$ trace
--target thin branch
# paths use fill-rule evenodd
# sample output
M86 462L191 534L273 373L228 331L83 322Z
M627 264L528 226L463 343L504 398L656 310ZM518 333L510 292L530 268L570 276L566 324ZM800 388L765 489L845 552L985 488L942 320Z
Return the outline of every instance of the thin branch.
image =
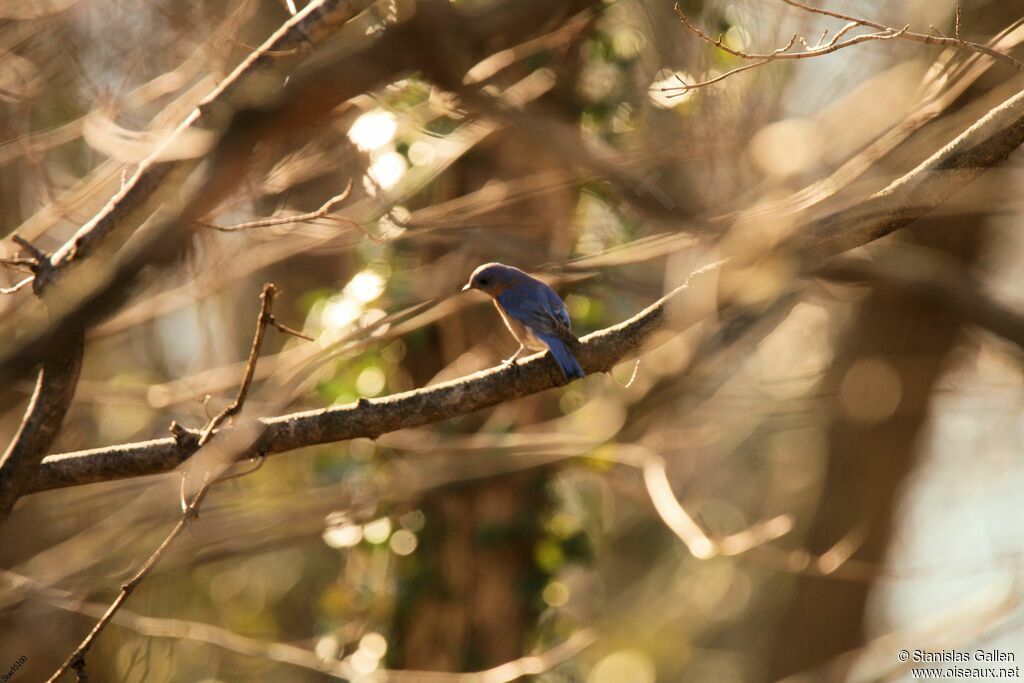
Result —
M852 206L800 226L790 247L801 255L809 271L827 258L874 241L914 222L945 202L989 169L1005 161L1024 141L1024 90L992 109L959 135L920 164L868 198Z
M210 624L193 621L145 616L122 608L112 620L114 624L148 638L167 638L205 644L230 652L320 673L341 679L355 679L360 674L346 661L323 657L310 650L287 643L262 641ZM373 678L381 683L425 680L455 683L507 683L528 675L540 674L577 655L597 641L597 634L590 628L577 631L562 642L543 652L524 656L480 672L454 673L401 670L377 670ZM38 599L57 608L95 618L101 618L108 606L74 598L69 592L54 589L25 576L4 572L9 581Z
M246 84L266 70L280 68L281 61L274 55L301 48L303 52L323 41L362 9L362 3L351 0L321 0L309 4L286 22L227 76L175 130L180 131L212 125L211 121L236 108L236 102L246 100L249 96ZM91 220L80 228L53 256L54 276L73 263L82 259L115 234L125 232L129 234L149 215L151 201L176 174L171 172L196 167L197 160L187 160L171 163L159 163L160 155L167 146L173 144L176 136L172 135L143 163L116 196Z
M763 66L774 61L806 59L823 56L839 50L872 41L903 39L930 44L937 44L971 50L995 58L1024 72L1024 63L990 47L959 39L960 13L958 4L956 15L956 39L911 32L908 25L899 29L842 14L814 8L792 0L781 0L789 4L807 11L845 20L846 24L832 38L827 44L823 44L827 32L827 28L813 47L799 34L794 33L786 45L769 53L751 53L726 45L722 37L714 39L689 20L679 5L675 4L675 11L687 29L707 43L736 57L754 61L699 83L688 83L680 79L681 87L664 86L656 90L661 92L681 94L718 83L734 75ZM842 36L859 27L875 28L875 33L863 34L841 41ZM791 50L798 43L804 46L804 51L795 52Z
M16 234L11 237L12 241L19 245L33 257L28 260L31 267L38 267L43 263L49 261L50 257L48 254L20 235Z
M33 282L34 278L30 276L9 287L0 288L0 294L12 294L24 288Z
M574 633L564 641L539 654L529 655L478 672L456 673L386 669L380 671L378 679L383 683L421 683L427 680L438 683L510 683L528 676L537 676L574 657L597 641L598 635L593 629L585 628Z
M701 559L710 559L719 555L730 556L739 555L787 534L793 528L793 518L789 515L783 514L760 522L742 531L722 537L712 538L685 509L673 492L663 457L637 444L621 444L612 452L595 451L587 456L606 459L635 467L642 472L646 490L656 512L663 522L684 544L694 557Z
M123 584L117 597L98 621L90 632L48 680L47 683L55 683L69 668L80 672L84 667L85 657L95 640L110 622L125 603L132 592L148 576L163 557L174 541L188 526L211 487L217 483L218 479L210 479L203 484L171 531L149 557L136 574Z
M352 183L350 179L344 191L328 199L321 207L314 211L284 217L270 218L226 226L222 226L197 220L197 224L203 227L223 232L232 232L312 221L321 218L327 217L333 208L347 198L351 191ZM330 216L331 219L349 223L357 227L362 228L356 221L340 216Z
M268 314L266 318L267 324L271 325L281 333L289 335L308 341L315 341L314 338L279 322L274 315Z
M6 316L8 323L0 336L0 376L7 380L19 377L49 352L51 346L70 326L87 327L122 304L147 267L169 266L188 249L192 226L230 193L243 174L259 143L282 138L330 117L339 104L414 69L429 66L428 78L440 84L460 83L465 61L438 59L428 46L438 41L459 44L472 54L498 48L507 40L524 38L536 29L538 16L558 17L566 9L561 5L534 0L528 4L541 14L524 13L526 20L513 27L504 22L508 5L526 9L526 0L501 3L483 13L464 15L444 0L418 3L415 13L379 32L365 32L363 25L350 27L344 39L331 42L290 75L285 85L269 94L267 102L237 109L220 134L214 150L197 166L192 162L164 163L153 167L153 173L169 172L166 183L156 175L146 182L161 184L160 192L128 211L134 220L162 201L165 218L146 224L137 232L121 225L126 241L123 245L108 237L90 248L109 252L60 278L61 312L46 311L42 305L25 305ZM79 260L81 252L74 239L52 258L56 264L66 258ZM90 225L82 230L97 240ZM405 49L410 45L423 46L423 51ZM319 11L329 3L324 0L315 6ZM292 20L301 19L311 4Z
M841 37L857 26L849 24L836 34L829 43L809 48L803 52L790 52L798 41L807 46L806 40L794 33L786 45L770 53L751 53L725 45L723 37L713 39L690 21L686 15L681 12L678 5L676 5L677 12L681 20L688 29L709 44L734 56L749 60L758 60L764 62L778 60L795 60L821 56L857 44L874 40L887 40L896 38L903 34L909 27L901 29L884 28L876 33L863 34L841 42Z
M716 217L713 221L719 225L729 225L741 221L758 221L769 215L776 221L781 216L795 217L839 193L876 166L878 162L930 122L939 116L973 84L993 67L995 62L980 55L973 56L954 65L948 56L937 61L933 70L940 75L928 78L918 101L901 121L827 176L818 180L801 190L778 200L765 202L753 207ZM1015 36L1017 25L1012 25L993 38L992 45L1004 50L1020 45L1022 39Z
M122 607L130 595L162 559L173 542L198 514L198 510L212 486L233 477L215 478L208 474L198 491L190 501L183 498L183 510L180 519L135 575L121 586L120 593L90 632L49 679L48 683L56 682L68 669L75 669L82 678L85 670L85 657L95 640ZM202 433L197 443L197 450L208 443L218 425L241 410L245 402L262 346L266 328L269 324L276 287L271 283L265 283L260 295L261 305L244 375L235 401L212 419ZM243 472L249 475L259 467Z
M958 3L955 9L955 38L949 38L914 32L908 30L901 32L901 39L929 45L939 45L956 49L965 49L980 53L1007 64L1020 71L1024 71L1024 62L1016 59L1011 56L980 43L962 40L960 36L961 22L961 9ZM861 26L881 31L892 30L884 25L869 20L857 18L841 13L811 6L797 0L782 0L782 2L807 12L826 16L849 22Z
M28 258L16 257L14 258L6 258L0 259L0 265L11 267L15 267L24 268L24 267L31 268L37 265L38 261L34 258Z
M264 283L259 299L261 303L251 346L244 370L243 376L235 400L210 420L199 438L197 446L201 447L207 443L217 428L227 419L237 414L243 406L254 376L257 362L261 351L267 325L276 292L276 286L272 283Z

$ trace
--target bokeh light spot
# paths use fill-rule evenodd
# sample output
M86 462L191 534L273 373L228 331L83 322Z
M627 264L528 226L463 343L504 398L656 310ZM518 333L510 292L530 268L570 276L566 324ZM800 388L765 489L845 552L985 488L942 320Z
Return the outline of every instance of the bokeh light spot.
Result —
M346 293L350 292L355 299L363 303L368 303L376 299L383 293L385 286L385 281L381 275L371 270L365 270L356 274L346 286Z
M559 607L565 605L568 601L570 597L570 591L566 584L559 581L552 581L546 585L542 592L542 597L545 603L553 607Z
M359 149L366 151L379 149L392 141L397 131L397 120L393 113L378 109L364 113L357 118L349 130L348 137Z
M388 543L391 549L396 555L403 556L407 556L413 553L416 549L418 545L418 540L415 534L406 529L402 529L395 532Z
M368 174L379 187L386 190L395 186L404 175L408 167L405 157L396 152L389 152L380 155L374 160L369 169Z
M895 369L886 361L876 358L864 358L857 361L848 369L840 385L840 405L846 416L856 421L867 423L876 423L886 420L895 413L902 396L902 383Z
M386 542L391 534L392 525L389 518L383 517L366 524L363 528L363 534L365 539L372 544L380 544Z
M769 124L756 133L750 144L750 152L754 161L768 176L785 177L809 172L818 164L825 150L825 142L819 125L811 119L793 118Z
M587 679L588 683L653 683L656 679L656 673L654 665L649 656L637 650L624 649L612 653L603 658L592 670Z
M386 377L384 372L379 368L375 366L369 366L361 371L356 380L356 389L361 395L373 397L378 395L382 392L386 385Z
M348 548L356 545L363 539L363 533L362 529L359 525L347 524L344 523L330 526L324 531L322 536L325 543L332 548Z

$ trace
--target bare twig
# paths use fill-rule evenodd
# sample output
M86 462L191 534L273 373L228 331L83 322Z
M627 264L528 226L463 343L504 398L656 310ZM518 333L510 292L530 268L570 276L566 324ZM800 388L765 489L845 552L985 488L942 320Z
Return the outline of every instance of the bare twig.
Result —
M95 640L110 622L125 603L132 592L148 576L163 557L176 538L185 530L212 486L219 480L211 479L204 483L190 503L188 507L171 531L149 557L137 573L121 586L119 594L90 632L49 679L47 683L55 683L68 669L75 669L80 675L84 667L85 657Z
M166 638L201 643L246 656L317 672L341 679L356 679L360 675L348 661L322 657L313 651L287 643L261 641L208 623L146 616L122 608L113 619L114 624L148 638ZM597 641L597 635L593 629L581 629L548 650L535 654L527 655L480 672L451 673L398 670L377 670L373 676L379 683L429 680L438 683L507 683L528 675L540 674L575 656ZM40 600L60 609L100 619L108 606L77 599L68 592L52 588L25 576L4 572L12 583Z
M723 225L734 224L741 221L753 223L768 216L777 221L782 216L796 217L800 212L805 212L836 195L870 170L876 168L878 162L930 122L939 116L971 86L995 64L992 59L976 54L953 65L951 57L940 58L935 64L936 72L943 75L929 78L920 100L909 111L903 120L825 177L797 192L781 199L764 202L752 207L717 217L714 222ZM991 44L1000 49L1010 49L1020 44L1023 38L1015 36L1018 23L1006 29L994 38Z
M218 478L207 475L196 494L189 500L183 500L183 511L180 519L135 575L121 586L120 593L87 636L49 679L50 683L54 682L70 668L77 671L81 680L85 670L85 656L98 636L111 621L131 594L161 560L174 541L198 514L198 510L212 486L233 477ZM265 283L260 295L261 305L246 367L236 398L230 405L211 419L199 438L197 449L208 443L218 425L241 410L245 402L262 346L266 328L270 323L273 300L277 290L273 283ZM178 439L181 431L172 425ZM249 474L257 470L258 466L243 473Z
M792 246L812 269L824 259L863 245L910 224L942 204L990 168L1003 161L1024 142L1024 92L1018 92L991 110L951 141L913 169L891 182L888 186L855 205L801 226Z
M900 39L930 45L939 45L956 49L965 49L985 55L1007 64L1020 71L1024 71L1024 62L986 45L961 39L961 9L958 3L955 9L955 38L942 37L905 30L901 34ZM892 29L882 24L868 20L854 17L841 13L811 6L797 0L781 0L786 4L811 13L827 16L879 31L891 31Z
M28 277L9 287L0 288L0 294L11 294L21 290L32 283L34 278L32 277Z
M274 315L268 313L266 320L268 324L272 326L280 332L286 334L309 341L315 341L314 338L279 322Z
M237 414L243 406L252 382L265 335L266 326L270 323L273 301L277 291L274 283L265 283L260 294L261 305L258 314L251 347L237 395L233 402L212 418L202 432L197 445L201 447L207 443L217 428L227 419Z
M827 43L823 43L827 33L827 28L813 47L800 35L794 33L786 45L770 53L752 53L725 45L723 37L714 39L690 21L677 3L674 8L685 26L703 41L736 57L754 62L733 69L710 79L696 83L688 83L680 79L680 87L663 86L657 89L661 92L681 94L723 81L730 77L775 61L805 59L823 56L840 50L867 42L900 39L972 50L1009 64L1019 70L1024 70L1024 63L1004 53L987 46L959 39L960 13L958 4L956 15L956 39L911 32L908 24L900 29L889 27L867 20L855 18L844 14L814 8L794 0L781 0L786 3L804 10L848 21ZM841 40L848 32L860 27L873 28L876 32L858 35L846 40ZM791 51L798 42L805 47L803 51Z
M6 258L0 259L0 265L11 267L30 268L37 265L37 259L33 258L28 258L17 257L13 258Z
M197 224L203 227L223 232L233 232L312 221L321 218L327 217L331 210L348 197L351 191L352 185L351 179L343 192L328 199L321 207L314 211L288 216L264 219L227 226L222 226L197 220ZM340 216L329 216L331 219L349 223L363 229L356 221Z
M38 267L43 263L49 261L50 256L31 242L20 235L16 234L11 237L12 241L19 245L32 256L28 264L33 267Z
M713 39L690 21L686 15L679 12L680 19L688 29L706 42L734 56L750 60L768 61L781 60L794 60L822 56L846 47L874 40L887 40L899 37L909 29L884 28L876 33L864 34L843 41L839 40L856 26L850 23L834 35L829 43L810 47L800 35L794 33L786 45L770 53L751 53L725 45L723 37ZM808 48L805 52L790 52L798 41Z
M710 559L719 555L732 556L741 554L785 535L793 528L792 516L783 514L760 522L742 531L713 539L684 508L674 493L662 457L641 446L634 444L624 444L609 452L595 451L587 456L602 458L634 467L642 472L646 490L656 512L663 522L686 546L697 559Z
M323 41L362 9L361 3L351 0L322 0L310 3L300 12L292 17L230 73L179 126L178 131L208 125L209 121L234 108L236 100L248 98L245 83L268 68L279 68L280 62L271 54L301 48L305 50ZM100 213L87 223L53 255L54 276L72 263L80 260L116 233L124 231L131 232L148 214L147 205L173 175L172 171L194 167L196 160L188 160L172 163L159 163L159 156L166 144L173 144L174 136L170 136L139 168L122 189Z
M511 39L524 39L536 29L538 16L558 17L566 12L564 5L534 1L529 5L542 14L522 13L531 21L517 23L513 30L505 23L507 3L500 3L482 13L467 16L442 0L418 3L416 13L380 32L358 31L363 26L353 27L348 40L332 42L295 72L282 87L267 94L267 102L236 110L228 123L222 125L217 145L196 170L194 163L165 163L153 167L154 176L146 182L161 184L162 190L128 211L134 219L152 209L155 201L164 201L164 219L151 222L122 246L109 237L101 240L88 225L83 229L95 243L90 248L109 250L110 259L98 259L61 277L62 311L54 315L30 304L10 313L5 331L18 329L19 335L0 335L0 374L7 379L20 376L49 352L51 346L69 326L87 327L122 304L146 266L170 265L188 248L190 228L233 190L259 142L280 138L331 116L339 104L415 68L430 67L429 79L442 85L460 82L467 62L461 57L452 60L436 59L436 54L404 49L411 44L424 46L452 40L471 52L486 54ZM80 260L82 244L73 240L53 257L55 265L62 254ZM158 175L168 166L174 182L168 184ZM123 225L116 231L126 236L134 231ZM291 20L300 20L313 3ZM524 7L524 0L515 0L516 9ZM315 7L320 10L329 3L323 0ZM116 216L104 219L117 222ZM131 192L131 182L124 191Z

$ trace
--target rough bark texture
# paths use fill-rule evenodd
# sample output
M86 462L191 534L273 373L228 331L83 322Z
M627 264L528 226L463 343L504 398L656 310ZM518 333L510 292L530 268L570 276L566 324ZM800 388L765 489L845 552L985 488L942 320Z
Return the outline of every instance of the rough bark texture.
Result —
M44 362L40 370L35 388L20 428L0 461L0 523L5 519L55 440L74 395L82 363L85 336L77 334L61 354L57 354Z

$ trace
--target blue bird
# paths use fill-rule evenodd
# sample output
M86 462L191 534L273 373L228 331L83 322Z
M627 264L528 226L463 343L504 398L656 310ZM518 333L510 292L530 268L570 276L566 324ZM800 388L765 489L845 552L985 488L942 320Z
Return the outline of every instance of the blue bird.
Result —
M585 373L572 352L581 344L570 328L571 323L565 304L554 290L546 284L517 268L497 263L489 263L478 267L462 290L476 289L492 297L497 309L511 333L520 344L519 350L503 363L512 364L525 349L541 350L547 347L567 379L582 378Z

